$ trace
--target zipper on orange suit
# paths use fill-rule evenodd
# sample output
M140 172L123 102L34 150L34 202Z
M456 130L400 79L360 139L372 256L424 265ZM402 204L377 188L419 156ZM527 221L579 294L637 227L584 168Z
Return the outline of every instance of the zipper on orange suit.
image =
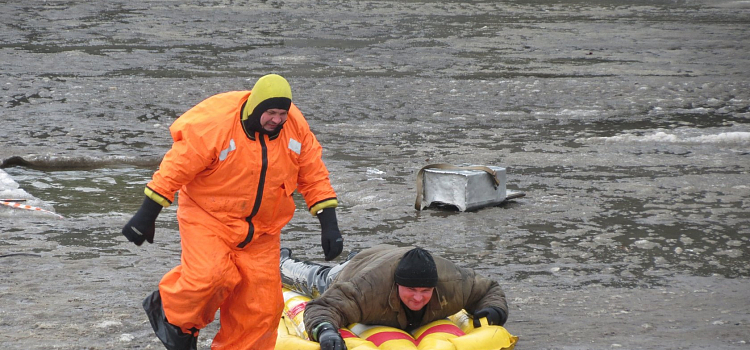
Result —
M261 205L264 187L265 179L268 167L268 152L265 139L265 135L258 133L258 140L260 141L262 152L262 164L254 206L250 215L245 220L249 223L248 233L244 241L237 246L239 248L243 248L252 241L254 234L254 227L252 220L258 212Z

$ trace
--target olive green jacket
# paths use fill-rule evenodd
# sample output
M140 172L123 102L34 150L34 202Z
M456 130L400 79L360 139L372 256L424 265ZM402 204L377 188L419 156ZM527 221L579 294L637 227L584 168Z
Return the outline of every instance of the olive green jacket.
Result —
M313 328L322 322L329 322L339 329L354 323L389 326L404 329L409 325L398 295L398 288L394 281L395 270L403 255L413 247L398 247L390 245L380 245L361 252L354 256L336 277L326 291L319 297L308 302L304 314L304 323L308 334L312 334ZM426 308L421 326L436 320L445 318L464 309L471 314L485 307L496 307L508 312L505 294L497 282L476 274L472 269L458 267L449 260L433 255L438 273L438 283Z

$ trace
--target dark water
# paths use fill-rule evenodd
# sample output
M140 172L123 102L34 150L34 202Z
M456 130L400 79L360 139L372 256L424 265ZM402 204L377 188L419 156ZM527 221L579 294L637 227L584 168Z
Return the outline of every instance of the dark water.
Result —
M409 1L292 1L114 1L100 2L44 1L4 2L0 5L0 75L2 79L0 155L10 182L0 183L0 196L23 196L31 204L63 214L64 218L0 207L0 254L54 252L76 260L131 253L132 248L118 231L139 206L144 186L171 143L167 128L181 113L213 93L250 88L259 76L273 72L286 76L292 85L295 100L324 147L324 157L342 204L338 215L348 251L379 243L418 244L509 282L534 278L536 284L575 288L588 285L623 286L657 285L676 275L743 277L750 276L750 59L750 6L741 1ZM430 209L419 213L413 209L416 173L424 164L439 163L500 165L508 168L508 189L524 191L528 196L498 207L463 213ZM281 239L305 258L321 261L317 223L301 208ZM170 242L169 251L179 254L173 207L160 216L156 242Z

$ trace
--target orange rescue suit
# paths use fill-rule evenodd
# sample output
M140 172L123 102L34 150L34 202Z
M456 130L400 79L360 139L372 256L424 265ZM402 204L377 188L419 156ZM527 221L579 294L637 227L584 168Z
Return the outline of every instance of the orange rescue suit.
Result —
M253 349L273 349L283 302L279 272L280 230L292 219L295 209L292 193L297 190L302 194L313 216L319 209L337 206L336 195L330 183L327 170L321 158L322 149L301 112L293 103L290 107L287 120L279 134L274 136L246 131L240 121L242 107L250 95L251 91L235 91L212 96L192 108L177 119L169 128L174 142L146 189L146 195L165 206L170 205L179 189L177 216L180 230L182 250L181 263L164 276L159 287L167 320L187 333L201 329L213 320L217 309L221 308L221 329L214 339L212 348Z

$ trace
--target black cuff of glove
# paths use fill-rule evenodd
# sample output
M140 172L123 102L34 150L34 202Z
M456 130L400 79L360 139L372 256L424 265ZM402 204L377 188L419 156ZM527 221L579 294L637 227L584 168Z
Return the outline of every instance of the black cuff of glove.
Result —
M313 327L312 335L312 339L317 342L320 338L320 335L326 331L330 331L331 330L336 331L336 330L331 323L327 322L323 322Z
M318 213L317 216L319 218L321 226L321 243L326 261L330 261L336 258L343 250L343 239L339 230L335 210L335 208L325 208Z
M336 216L335 208L326 208L317 213L316 215L320 222L322 231L330 228L334 228L338 229L337 217Z
M495 307L493 307L498 313L500 317L499 323L496 325L502 326L506 323L508 316L506 312L502 309Z
M347 350L347 347L342 337L337 328L334 327L331 323L327 322L323 322L318 325L313 332L315 336L316 340L320 345L320 350Z
M152 218L155 220L163 208L163 206L152 199L150 197L146 196L138 212L139 214L144 216L150 219Z

